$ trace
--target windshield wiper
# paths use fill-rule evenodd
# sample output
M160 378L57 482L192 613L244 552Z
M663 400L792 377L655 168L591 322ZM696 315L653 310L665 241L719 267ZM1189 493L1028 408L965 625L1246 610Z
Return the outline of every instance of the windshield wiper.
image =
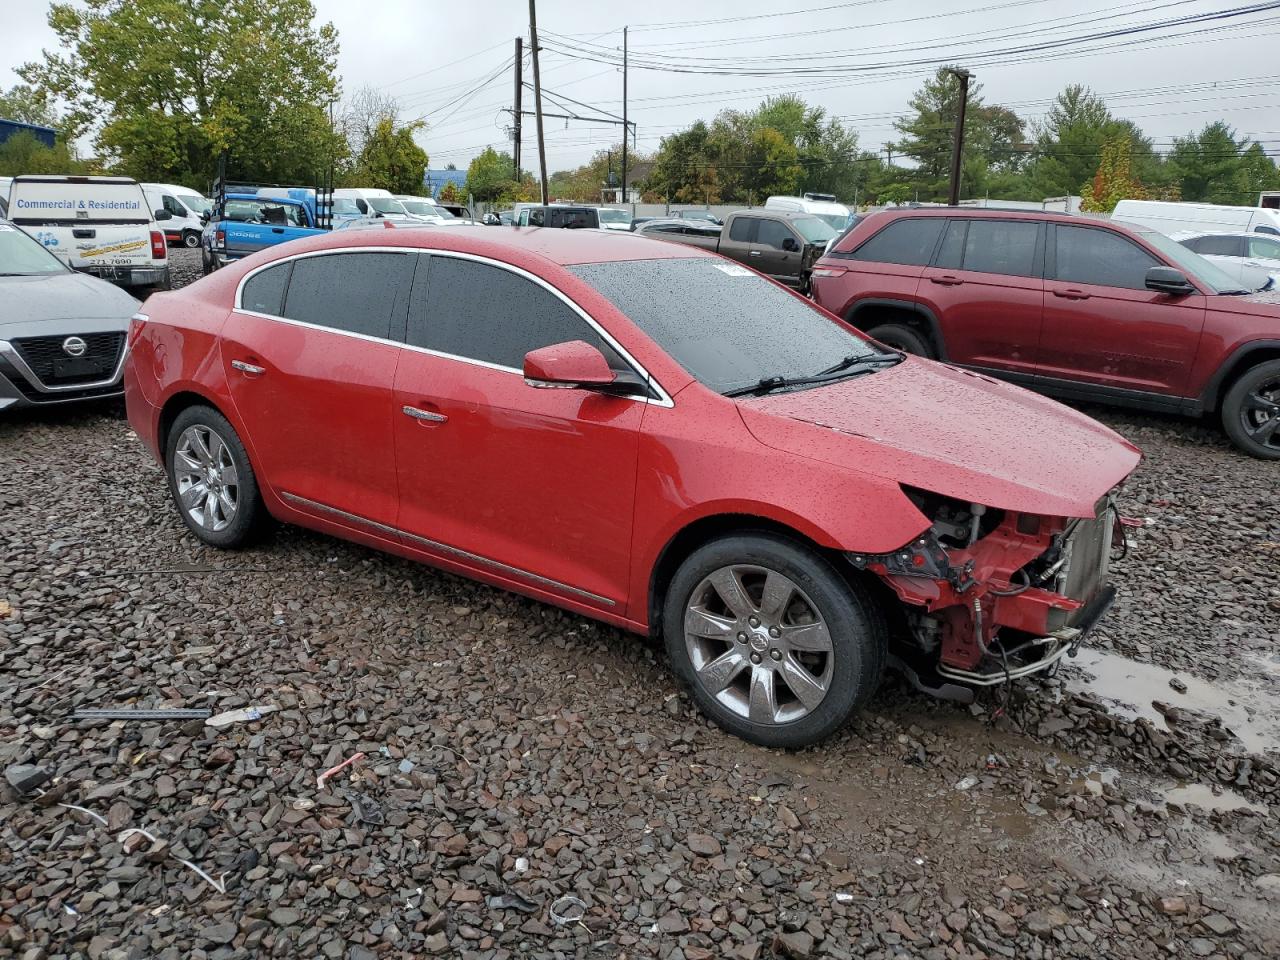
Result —
M893 365L903 360L903 355L860 355L846 357L836 364L814 375L798 377L786 377L777 375L763 378L754 384L726 391L722 395L730 398L751 395L760 396L788 388L821 384L886 364Z

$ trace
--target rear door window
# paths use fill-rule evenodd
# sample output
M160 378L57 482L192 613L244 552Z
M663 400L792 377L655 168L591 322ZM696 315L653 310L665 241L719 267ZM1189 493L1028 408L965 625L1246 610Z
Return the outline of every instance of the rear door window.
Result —
M391 339L393 314L403 315L403 310L396 307L407 302L416 257L416 253L367 252L345 252L300 258L294 261L283 310L283 317L345 332L383 339Z
M1144 290L1146 271L1161 264L1154 257L1135 243L1111 231L1102 229L1059 225L1055 229L1056 279L1064 282Z
M1248 238L1248 253L1250 257L1280 260L1280 241L1255 236Z
M1040 272L1036 264L1037 243L1040 225L1031 221L1010 221L973 219L968 222L968 228L962 244L957 244L959 250L950 250L958 221L954 221L943 246L943 254L959 254L960 269L1001 275L1027 277L1038 276ZM940 255L938 266L943 266Z
M871 262L924 266L930 262L937 242L947 221L941 217L920 217L894 221L863 243L849 255L854 259Z

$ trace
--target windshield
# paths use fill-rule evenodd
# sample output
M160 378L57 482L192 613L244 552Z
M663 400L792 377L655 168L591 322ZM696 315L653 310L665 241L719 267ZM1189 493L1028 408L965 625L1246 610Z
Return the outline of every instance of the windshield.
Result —
M401 199L400 202L408 212L415 215L430 216L436 216L438 209L434 205L421 200Z
M632 218L626 211L612 208L600 208L598 212L599 220L603 222L614 223L630 223Z
M67 273L69 269L48 251L44 246L14 226L0 222L0 276L25 276Z
M367 199L368 205L374 210L383 214L397 214L406 215L407 212L402 204L398 200L388 197L372 197Z
M351 215L356 216L360 215L360 211L354 200L349 198L334 198L333 205L333 215Z
M844 230L848 224L849 218L847 215L834 213L826 214L817 213L812 214L828 225L834 231L838 233Z
M813 215L794 218L790 223L808 243L825 243L836 235L837 231L823 220Z
M611 302L698 381L721 394L749 387L768 377L810 377L843 363L849 358L891 357L810 304L742 266L716 257L609 262L577 265L568 268Z
M186 208L197 215L207 214L212 212L212 202L208 199L196 193L177 193L176 196Z
M1142 239L1158 250L1185 272L1202 282L1214 295L1243 290L1242 284L1211 262L1166 235L1147 229L1136 228L1132 225L1124 224L1141 235Z

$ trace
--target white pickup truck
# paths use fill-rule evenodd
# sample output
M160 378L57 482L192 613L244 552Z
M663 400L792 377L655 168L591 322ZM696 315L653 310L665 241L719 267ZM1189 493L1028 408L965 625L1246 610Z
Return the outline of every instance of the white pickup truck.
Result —
M15 177L10 187L8 209L10 222L30 235L71 268L129 287L170 288L170 278L165 235L155 221L171 218L169 211L153 211L138 181L123 177L27 175Z

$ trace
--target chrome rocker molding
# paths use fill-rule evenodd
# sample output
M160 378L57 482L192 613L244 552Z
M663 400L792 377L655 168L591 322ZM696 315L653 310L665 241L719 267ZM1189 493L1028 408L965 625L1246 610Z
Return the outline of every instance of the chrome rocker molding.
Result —
M332 516L350 522L396 537L402 538L411 544L444 554L472 564L481 565L497 572L514 575L526 580L612 607L616 605L615 601L579 588L445 544L415 535L406 531L285 491L280 491L281 498L295 506Z

